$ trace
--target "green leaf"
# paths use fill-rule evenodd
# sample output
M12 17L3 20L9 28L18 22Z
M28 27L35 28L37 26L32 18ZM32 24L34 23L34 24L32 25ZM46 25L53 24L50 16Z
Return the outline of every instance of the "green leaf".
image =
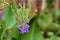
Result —
M14 14L17 14L17 9L18 9L16 5L12 2L11 4L11 8Z
M33 22L31 22L30 28L29 32L22 35L20 35L20 39L23 40L43 40L43 38L42 34L40 30L36 24L35 21Z
M3 19L6 23L6 29L8 29L12 27L16 24L16 20L12 12L10 7L9 7L4 10Z
M4 22L1 18L0 20L0 29L4 28L6 25L5 24L5 20Z
M56 36L52 36L49 40L58 40L60 39Z
M40 27L41 28L45 30L46 28L50 28L49 27L52 23L53 19L52 21L52 15L50 14L41 13L39 17L37 22Z
M57 23L52 23L52 28L56 30L60 30L60 25Z
M12 31L12 38L18 39L19 38L19 34L18 30L14 28Z
M60 10L56 10L55 9L54 14L56 17L60 16Z
M10 31L9 30L7 37L6 36L7 40L11 40L12 38L12 34L11 36L12 32Z
M29 17L30 21L31 20L35 17L36 17L36 13L34 12L32 16Z
M15 9L16 12L17 8L17 7L12 1L11 5L13 9Z
M49 37L54 36L54 33L52 32L47 32L47 36Z
M2 34L3 36L2 31L6 31L4 29L6 25L5 26L5 22L1 19L0 20L0 38L1 40L1 36Z
M7 40L12 40L12 38L17 39L18 40L19 38L19 33L17 29L15 28L13 28L9 30L8 33L7 38L6 36Z

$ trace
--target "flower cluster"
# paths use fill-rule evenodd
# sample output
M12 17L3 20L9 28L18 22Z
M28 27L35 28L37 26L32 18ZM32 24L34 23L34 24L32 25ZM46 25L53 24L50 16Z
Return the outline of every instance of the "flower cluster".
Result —
M30 19L29 21L29 15L30 9L26 8L25 9L25 4L23 7L22 5L19 9L18 7L16 17L17 23L17 27L20 33L20 34L24 34L25 32L29 32L29 28L30 26L26 23L29 23Z
M19 32L21 33L19 34L24 34L25 32L29 32L29 27L31 27L27 24L26 24L22 25L22 27L20 26L17 27Z

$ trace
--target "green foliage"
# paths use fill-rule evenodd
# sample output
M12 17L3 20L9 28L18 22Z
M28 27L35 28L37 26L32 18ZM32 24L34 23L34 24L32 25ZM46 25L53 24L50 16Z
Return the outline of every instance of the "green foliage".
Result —
M59 38L55 36L53 36L48 40L59 40Z
M29 15L30 9L29 8L25 8L25 5L21 6L19 3L20 6L21 7L17 9L17 13L16 16L18 21L20 22L24 22L28 23L30 20L29 19Z
M46 0L47 8L50 9L53 7L54 3L53 1L55 0Z
M30 21L31 20L37 16L37 15L34 11L33 16L29 17Z
M9 7L4 9L4 14L3 14L3 18L2 19L0 19L0 40L45 40L46 39L46 40L60 40L59 36L56 36L60 34L60 23L59 22L60 22L60 10L54 10L54 13L52 13L52 12L50 13L50 12L47 12L47 10L46 9L41 12L41 11L39 16L36 15L36 13L34 12L34 15L30 17L29 17L30 8L25 8L25 5L24 6L22 6L19 3L20 7L18 9L17 6L12 2ZM30 28L28 33L22 34L19 33L19 32L15 26L17 22L21 21L20 22L23 21L26 22L26 19L28 21L28 18L30 18L30 20L29 21L31 22L29 24L30 24ZM52 4L52 0L50 0L49 1L47 0L47 4L48 6L51 7ZM16 19L19 19L16 21ZM58 22L56 22L57 20ZM58 19L56 20L56 19ZM58 20L59 20L59 21ZM21 24L20 24L21 25Z
M16 24L16 19L13 14L10 7L9 7L4 10L3 19L6 23L6 27L4 28L8 29L12 27Z
M60 30L60 25L57 23L53 23L51 27L51 29Z
M54 14L56 17L60 16L60 10L56 10L55 9Z
M20 35L19 34L18 30L16 28L14 29L13 27L11 34L12 32L11 37L17 39L18 40Z
M51 25L53 20L52 15L53 14L42 12L39 16L38 21L37 22L41 29L42 28L44 30L49 27L51 26L49 25Z
M43 40L43 38L42 34L40 30L36 24L35 20L34 22L33 20L30 24L30 28L29 32L22 35L20 37L21 40Z
M11 9L11 7L12 3L9 7L4 10L3 19L2 18L3 21L0 21L3 22L4 21L5 23L4 22L5 25L1 35L1 40L3 40L3 37L6 30L12 28L16 23L16 18L15 18L13 13Z

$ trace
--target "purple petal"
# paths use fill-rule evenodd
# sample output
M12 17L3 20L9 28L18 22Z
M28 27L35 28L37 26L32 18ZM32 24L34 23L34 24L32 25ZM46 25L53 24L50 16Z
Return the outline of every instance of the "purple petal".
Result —
M2 11L0 11L0 20L2 17Z
M20 30L20 34L24 34L24 30Z
M25 32L29 32L29 27L31 27L27 24L25 25L21 26L23 27L18 27L18 29L20 33L20 34L24 34Z
M19 29L18 27L19 33L22 29L19 27Z
M24 32L29 32L29 30L28 29L24 29Z
M24 32L29 32L29 28L30 26L29 25L25 25L24 28Z
M23 28L18 27L18 31L22 34L25 32L21 29Z
M20 34L24 34L25 32L24 31L26 30L21 29L23 28L18 27L18 32L19 30Z

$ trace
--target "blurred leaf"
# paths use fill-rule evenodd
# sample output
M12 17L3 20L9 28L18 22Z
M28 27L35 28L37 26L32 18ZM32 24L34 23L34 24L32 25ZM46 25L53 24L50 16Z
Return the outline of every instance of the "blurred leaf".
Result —
M10 31L9 30L7 37L6 36L7 40L11 40L12 38L12 34L11 36L12 32Z
M54 36L54 33L52 32L47 32L47 36L49 37Z
M12 27L16 24L16 20L12 12L10 7L9 7L4 10L3 19L6 23L6 29L8 29Z
M5 27L2 32L1 36L1 40L3 40L4 35L7 29L9 29L15 25L16 24L16 20L13 13L11 9L11 4L9 7L4 9L3 20L5 23L7 25L3 27Z
M46 0L47 8L51 9L52 7L54 2L52 1L54 0Z
M6 26L4 21L1 19L0 20L0 38L1 40L1 36L3 29L4 31L5 26Z
M47 14L43 13L41 13L39 17L37 22L40 27L44 30L49 27L52 23L52 19L53 21L52 16L52 15L48 13Z
M14 10L15 8L15 12L17 10L17 6L13 3L15 2L12 2L11 5Z
M19 34L18 30L14 28L12 31L12 36L11 34L12 38L18 39L19 38Z
M32 24L29 26L31 26L29 32L22 35L20 37L21 40L43 40L43 36L40 30L36 24L35 21L30 23Z
M16 5L12 2L11 5L11 9L14 15L18 14L17 13L17 9L18 9Z
M7 40L12 40L12 38L13 38L18 40L19 38L19 33L17 29L15 28L11 28L13 29L9 29L8 32L7 36L6 37Z
M56 10L55 9L54 14L56 17L60 16L60 10Z
M31 20L35 17L36 17L36 13L32 13L34 14L28 18Z
M59 30L60 30L60 25L57 23L52 23L52 29Z
M53 36L48 40L59 40L57 36Z
M3 40L4 35L6 31L6 29L3 29L3 32L1 34L1 40Z
M1 28L4 28L6 26L4 21L1 19L0 20L0 29L4 30Z

